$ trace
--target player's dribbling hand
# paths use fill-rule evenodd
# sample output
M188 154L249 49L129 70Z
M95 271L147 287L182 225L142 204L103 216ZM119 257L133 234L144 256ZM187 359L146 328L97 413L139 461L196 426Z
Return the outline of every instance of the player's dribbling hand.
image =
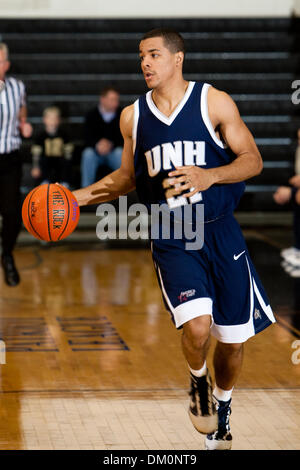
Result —
M172 171L167 175L170 177L174 177L174 179L168 180L170 184L175 186L175 184L181 183L181 187L175 190L178 194L185 190L191 190L188 192L181 195L187 198L192 196L200 191L205 191L210 187L216 182L214 176L212 169L203 169L199 167L190 165L192 166L184 166L176 167L176 170Z

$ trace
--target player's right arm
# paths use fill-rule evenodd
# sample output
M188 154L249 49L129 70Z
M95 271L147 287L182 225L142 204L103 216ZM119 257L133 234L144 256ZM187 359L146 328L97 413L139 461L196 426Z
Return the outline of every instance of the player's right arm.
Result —
M124 142L122 157L121 167L103 178L97 182L91 185L73 192L80 206L105 202L115 199L135 189L135 175L134 170L133 147L132 130L133 124L134 106L130 105L122 111L120 119L120 127Z

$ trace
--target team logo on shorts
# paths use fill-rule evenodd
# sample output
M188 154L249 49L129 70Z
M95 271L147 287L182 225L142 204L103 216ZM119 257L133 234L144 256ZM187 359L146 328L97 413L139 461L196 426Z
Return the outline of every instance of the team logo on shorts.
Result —
M254 312L254 319L257 320L262 318L261 315L260 311L256 308Z
M196 291L194 290L196 289L191 289L180 293L180 296L179 294L178 298L180 301L181 302L185 301L190 297L194 296Z

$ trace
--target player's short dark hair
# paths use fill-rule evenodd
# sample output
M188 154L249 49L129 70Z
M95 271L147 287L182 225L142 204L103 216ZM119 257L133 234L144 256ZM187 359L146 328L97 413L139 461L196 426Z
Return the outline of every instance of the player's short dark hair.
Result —
M103 88L100 91L100 96L106 96L109 92L113 92L119 94L120 94L118 89L116 87L112 86L107 86Z
M185 53L185 46L184 41L182 37L178 32L171 29L157 28L144 34L141 40L158 37L163 37L164 45L168 48L171 53L181 52Z

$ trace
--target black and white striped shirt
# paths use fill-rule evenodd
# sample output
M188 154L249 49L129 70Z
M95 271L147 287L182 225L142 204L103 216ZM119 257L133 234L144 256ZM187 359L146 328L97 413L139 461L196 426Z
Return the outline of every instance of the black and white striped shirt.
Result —
M0 94L0 154L10 153L20 148L21 144L21 138L19 128L19 112L21 107L26 105L26 97L25 86L23 82L12 77L5 78L5 88Z

